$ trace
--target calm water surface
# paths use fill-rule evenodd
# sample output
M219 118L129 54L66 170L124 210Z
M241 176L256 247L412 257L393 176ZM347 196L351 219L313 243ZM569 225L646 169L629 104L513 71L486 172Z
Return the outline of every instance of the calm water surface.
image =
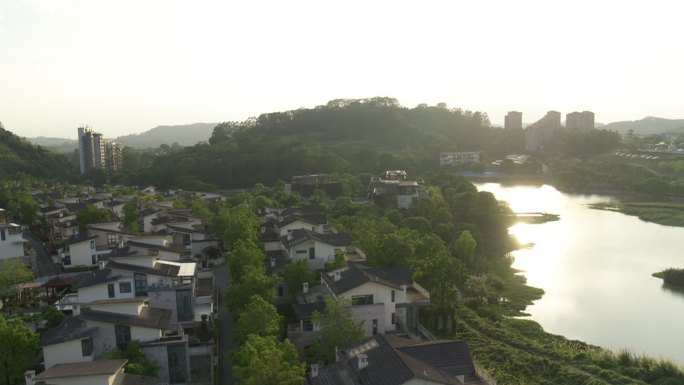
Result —
M636 353L644 353L654 357L669 358L684 367L684 293L663 289L661 279L650 277L652 273L671 267L684 267L684 228L669 227L645 222L619 213L591 209L586 206L591 203L608 202L613 198L604 196L564 194L549 186L504 186L493 183L477 184L478 189L491 192L499 199L508 201L514 212L545 212L560 214L560 220L543 224L516 224L509 231L524 243L533 243L532 247L515 251L514 267L524 271L530 285L544 289L546 294L527 309L532 319L540 323L546 331L616 350L627 348Z

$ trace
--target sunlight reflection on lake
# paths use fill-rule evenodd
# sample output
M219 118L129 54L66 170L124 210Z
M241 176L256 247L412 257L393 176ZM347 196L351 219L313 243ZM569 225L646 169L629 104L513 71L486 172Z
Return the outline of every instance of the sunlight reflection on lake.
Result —
M513 267L523 271L530 285L544 289L546 295L525 310L549 332L617 350L624 348L656 357L669 357L684 366L684 334L679 332L684 315L684 295L662 287L662 280L651 277L652 273L670 267L684 267L684 259L679 245L684 237L684 228L668 227L644 222L636 218L613 212L590 209L589 204L614 200L608 196L563 194L550 186L504 186L495 183L477 184L478 189L493 192L498 199L507 201L514 212L544 212L560 215L560 220L538 224L517 223L508 230L523 244L532 243L531 247L519 249L512 253L515 258Z

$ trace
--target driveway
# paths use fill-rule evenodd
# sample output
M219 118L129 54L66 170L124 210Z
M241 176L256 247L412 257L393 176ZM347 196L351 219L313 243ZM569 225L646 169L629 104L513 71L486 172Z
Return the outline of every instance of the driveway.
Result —
M45 247L41 241L32 234L27 232L23 232L23 238L29 241L35 253L36 263L39 277L46 277L58 275L58 271L50 255Z
M227 264L224 264L213 269L214 282L219 291L218 316L219 340L219 359L218 364L219 380L219 384L226 385L231 385L235 384L230 363L229 354L237 348L237 344L233 341L233 333L235 326L231 314L225 305L224 298L226 290L230 285L231 280Z

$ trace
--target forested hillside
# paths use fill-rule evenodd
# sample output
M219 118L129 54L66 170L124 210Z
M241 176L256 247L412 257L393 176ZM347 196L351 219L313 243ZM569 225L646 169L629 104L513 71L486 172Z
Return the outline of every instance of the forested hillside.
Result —
M256 182L269 183L295 175L309 173L343 173L378 172L388 169L404 169L414 174L438 168L438 152L479 150L496 157L523 151L523 132L490 127L486 114L448 108L444 105L431 106L421 105L414 108L403 107L393 98L372 98L349 100L334 100L323 106L284 112L270 113L242 122L229 122L218 124L208 142L154 156L143 157L130 151L124 155L124 166L126 170L120 181L132 184L151 183L160 187L176 186L203 187L210 184L223 188L253 186Z
M69 162L66 156L53 153L40 146L33 145L9 131L5 130L0 122L0 179L13 178L17 179L26 176L30 176L38 178L61 180L63 181L72 180L76 173L76 167Z

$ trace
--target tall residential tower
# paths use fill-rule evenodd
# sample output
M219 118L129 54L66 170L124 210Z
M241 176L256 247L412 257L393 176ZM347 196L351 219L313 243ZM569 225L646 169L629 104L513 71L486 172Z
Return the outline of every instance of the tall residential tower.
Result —
M505 117L504 128L507 129L522 129L522 114L521 112L513 111L509 111Z
M594 124L595 116L593 112L589 111L584 111L582 112L574 112L566 114L566 128L579 131L589 131L594 129Z
M92 128L86 127L79 127L78 131L80 163L80 172L84 173L92 169L105 169L111 171L120 170L122 165L121 158L121 150L119 144L116 142L102 138L102 134L95 132Z
M551 140L555 131L560 128L561 113L556 111L549 111L544 117L526 128L525 131L525 146L527 151L538 151L543 149Z

